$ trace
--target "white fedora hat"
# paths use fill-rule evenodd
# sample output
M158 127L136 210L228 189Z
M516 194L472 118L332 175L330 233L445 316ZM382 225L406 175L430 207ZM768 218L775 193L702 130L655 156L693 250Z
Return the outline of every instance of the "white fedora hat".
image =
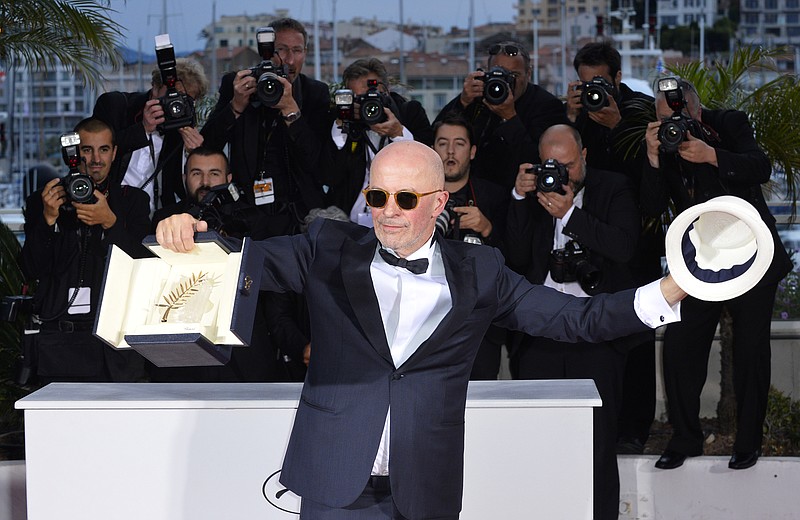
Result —
M668 229L666 237L666 256L669 270L676 283L686 292L697 299L708 301L723 301L737 297L751 289L760 281L772 262L774 245L770 230L753 206L741 198L732 196L721 196L686 209L673 220Z

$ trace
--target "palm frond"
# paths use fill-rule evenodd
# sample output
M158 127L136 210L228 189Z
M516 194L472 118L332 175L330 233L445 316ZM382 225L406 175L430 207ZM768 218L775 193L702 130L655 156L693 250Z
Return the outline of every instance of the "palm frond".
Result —
M61 64L74 73L80 73L88 84L97 87L102 79L102 69L109 65L115 68L121 64L121 57L117 49L122 39L121 26L110 17L115 12L106 1L80 0L39 0L9 1L0 1L0 61L10 66L29 66L33 70L52 70Z

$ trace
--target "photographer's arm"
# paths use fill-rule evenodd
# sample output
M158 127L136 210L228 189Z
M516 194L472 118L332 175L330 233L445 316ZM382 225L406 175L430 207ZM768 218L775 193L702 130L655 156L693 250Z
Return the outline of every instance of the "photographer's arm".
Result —
M149 256L146 249L141 242L151 229L149 214L149 196L141 190L133 187L124 186L110 190L109 199L97 192L98 203L93 205L87 204L81 206L96 206L100 204L106 206L108 212L113 216L114 220L110 226L107 220L103 226L103 241L106 248L113 244L123 249L126 253L135 258Z
M717 164L720 178L739 185L759 185L769 181L772 169L769 159L756 142L753 131L745 113L738 111L728 111L723 113L721 127L718 131L723 145L716 149Z

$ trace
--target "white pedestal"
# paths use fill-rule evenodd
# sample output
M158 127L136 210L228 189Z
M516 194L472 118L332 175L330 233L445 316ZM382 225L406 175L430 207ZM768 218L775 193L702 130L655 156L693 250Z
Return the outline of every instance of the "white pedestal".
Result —
M123 520L194 520L230 518L294 519L299 508L299 498L282 488L277 480L300 392L301 384L52 384L17 402L17 408L25 409L28 519ZM591 519L592 499L592 408L601 402L592 381L504 381L471 383L466 414L465 486L462 519L512 518Z

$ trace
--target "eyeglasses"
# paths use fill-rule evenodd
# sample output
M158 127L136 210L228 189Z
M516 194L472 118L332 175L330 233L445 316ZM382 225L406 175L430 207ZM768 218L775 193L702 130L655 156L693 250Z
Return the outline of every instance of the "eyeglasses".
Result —
M382 208L386 206L390 195L393 195L397 206L404 210L412 210L417 206L420 198L424 196L444 191L440 189L425 193L419 193L408 190L402 190L394 193L390 193L385 190L377 188L370 188L368 187L361 192L365 195L366 204L373 208Z
M518 46L507 44L495 44L490 46L488 51L490 55L496 55L502 52L508 56L513 57L517 56L520 52L520 48Z
M277 46L274 51L280 56L284 56L292 54L295 55L303 55L306 51L305 47L295 47L291 48L283 46Z

